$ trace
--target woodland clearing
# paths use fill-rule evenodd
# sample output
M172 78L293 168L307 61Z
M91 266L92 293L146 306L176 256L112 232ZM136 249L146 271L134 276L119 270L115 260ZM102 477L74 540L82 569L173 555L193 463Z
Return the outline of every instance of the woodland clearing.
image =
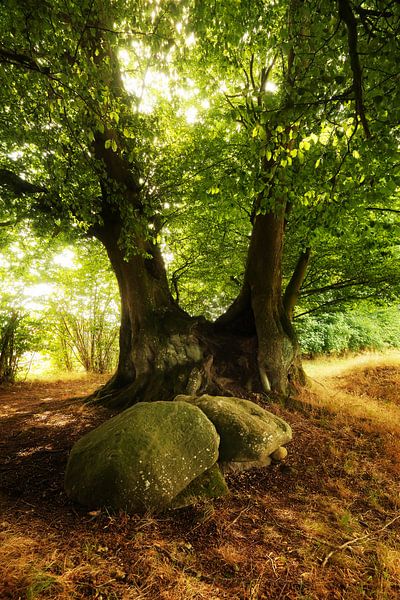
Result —
M311 385L291 408L268 404L259 396L257 401L291 423L294 435L285 464L228 476L231 494L225 499L160 515L130 516L124 513L112 514L104 510L88 512L72 504L63 493L63 477L68 454L73 443L85 432L99 424L112 414L108 409L83 404L79 398L93 391L106 377L85 377L56 381L27 381L0 389L0 597L8 600L49 598L57 600L92 598L115 600L163 599L168 600L280 600L363 599L392 600L400 596L400 356L399 352L305 362Z

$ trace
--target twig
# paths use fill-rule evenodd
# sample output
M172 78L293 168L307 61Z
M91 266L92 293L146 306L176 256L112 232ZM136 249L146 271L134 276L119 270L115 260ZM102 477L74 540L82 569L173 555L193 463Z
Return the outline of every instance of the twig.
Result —
M389 527L395 522L400 519L400 513L399 513L385 525L374 532L367 533L362 536L354 538L348 541L337 547L327 554L322 564L322 568L326 566L330 558L337 552L353 545L354 544L369 538L378 534L385 530Z

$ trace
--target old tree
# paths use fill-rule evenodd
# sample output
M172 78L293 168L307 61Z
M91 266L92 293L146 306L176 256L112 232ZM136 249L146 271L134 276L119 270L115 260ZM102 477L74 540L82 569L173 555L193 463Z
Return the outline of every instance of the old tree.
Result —
M399 2L347 0L262 0L206 3L193 0L51 0L6 0L1 6L1 208L3 225L15 218L29 218L40 228L55 231L69 227L79 234L94 236L103 243L118 281L121 298L120 356L116 375L96 394L100 400L122 407L140 400L167 399L180 392L234 393L241 387L286 396L303 378L297 343L291 320L315 241L324 231L365 213L365 208L387 211L396 194L399 108L398 35L400 10ZM223 314L213 320L191 315L178 301L185 295L187 308L198 290L187 282L187 275L201 256L208 267L223 301L233 301ZM282 279L283 252L291 256L292 276Z

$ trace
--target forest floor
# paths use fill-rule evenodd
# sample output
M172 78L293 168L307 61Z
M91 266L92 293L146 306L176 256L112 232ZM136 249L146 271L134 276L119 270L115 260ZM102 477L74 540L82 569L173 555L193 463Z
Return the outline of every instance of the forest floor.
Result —
M131 516L100 511L85 511L67 500L63 490L63 476L70 447L78 438L110 416L106 410L87 406L75 398L93 391L102 380L83 377L69 381L26 382L0 388L0 599L23 599L184 600L323 600L400 599L400 353L306 363L312 385L290 409L275 405L266 406L292 424L294 435L285 464L229 476L230 495L224 499L156 516Z

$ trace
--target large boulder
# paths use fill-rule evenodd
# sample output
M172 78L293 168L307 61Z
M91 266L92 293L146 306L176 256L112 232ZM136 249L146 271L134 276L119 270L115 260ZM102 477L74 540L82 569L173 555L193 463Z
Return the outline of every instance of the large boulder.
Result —
M139 403L111 419L84 436L73 446L68 462L65 479L66 492L71 499L91 508L104 506L134 512L143 512L147 510L161 510L170 506L174 498L195 479L213 466L218 458L219 437L213 424L199 408L186 402L155 402L151 403Z
M215 426L220 437L219 458L220 463L241 463L245 469L257 466L267 466L271 461L270 456L282 446L292 440L292 432L290 426L283 420L250 401L239 398L203 395L199 397L179 395L174 400L180 402L185 401L200 408Z

